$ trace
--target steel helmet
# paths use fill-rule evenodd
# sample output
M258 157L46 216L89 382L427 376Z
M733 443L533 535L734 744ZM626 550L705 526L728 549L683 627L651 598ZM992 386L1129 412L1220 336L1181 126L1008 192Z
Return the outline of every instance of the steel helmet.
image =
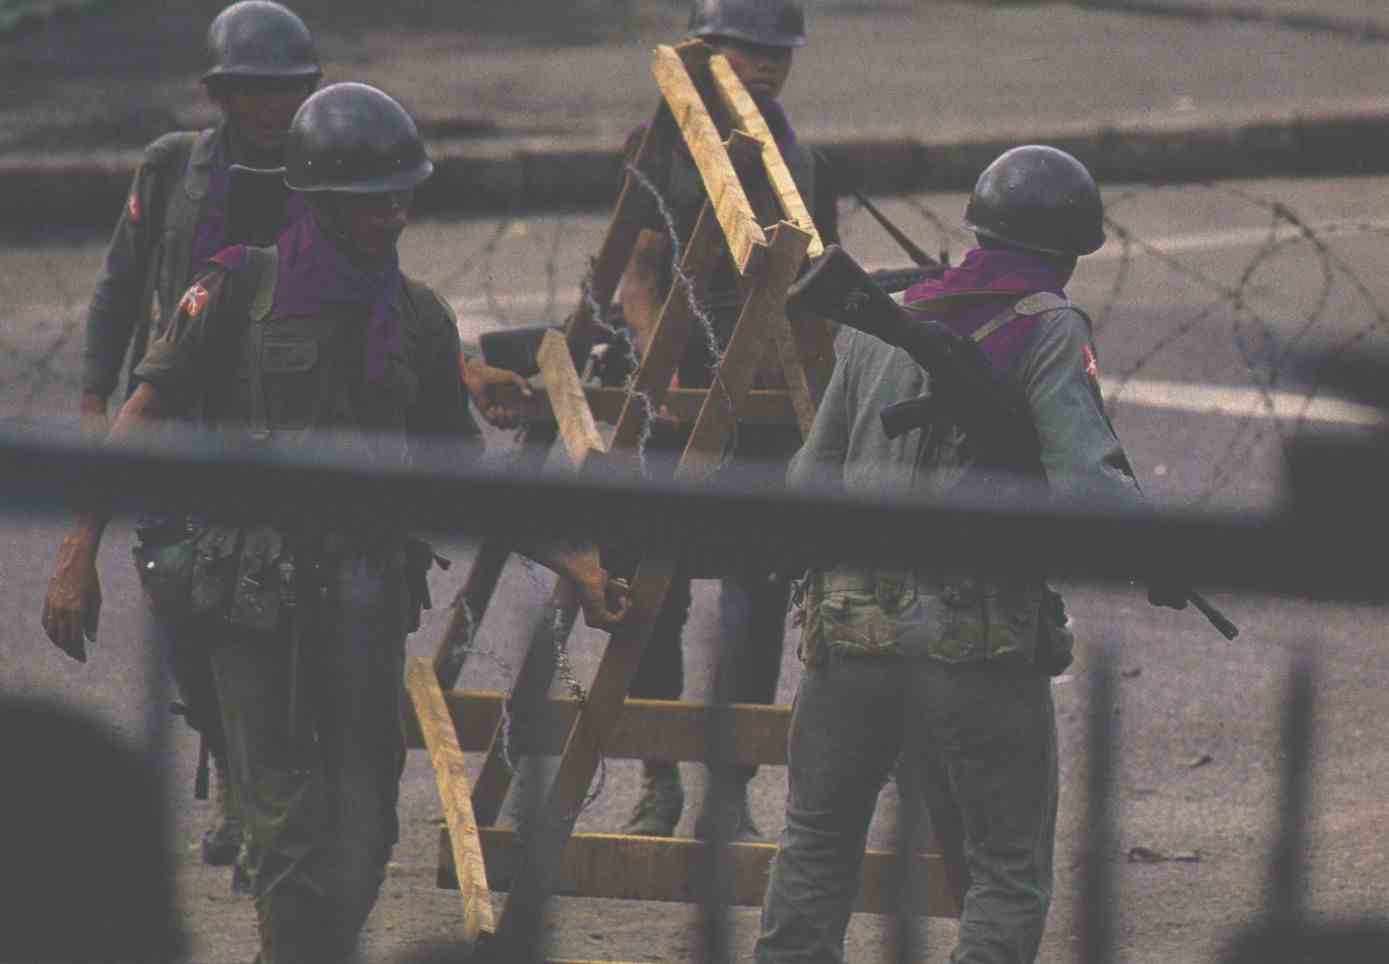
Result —
M806 46L804 9L800 0L694 0L688 31L691 37L725 37L765 46L792 48Z
M329 85L310 96L299 108L290 125L285 155L285 184L295 191L312 192L379 193L413 188L428 178L434 169L412 116L394 99L377 88L362 83L346 82Z
M303 21L289 9L270 0L242 0L222 10L209 27L207 42L214 66L203 75L204 83L220 78L318 78L322 73L312 36Z
M965 227L978 235L1018 247L1048 253L1078 256L1098 251L1105 239L1102 202L1095 181L1082 163L1064 151L1043 145L1028 145L1009 150L992 162L979 177L965 211Z

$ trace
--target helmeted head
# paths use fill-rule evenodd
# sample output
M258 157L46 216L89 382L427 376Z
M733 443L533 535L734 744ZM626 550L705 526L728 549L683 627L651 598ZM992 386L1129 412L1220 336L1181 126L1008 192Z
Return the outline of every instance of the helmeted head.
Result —
M702 38L725 38L763 46L790 48L804 47L806 43L804 10L800 0L694 0L688 31L690 36Z
M992 162L979 177L965 211L965 227L981 238L1047 254L1077 257L1097 251L1104 244L1103 207L1097 185L1085 166L1072 155L1050 146L1028 145L1009 150Z
M234 79L295 79L318 80L322 72L313 38L304 22L288 8L271 0L241 0L222 10L209 27L207 41L213 65L203 76L204 83L215 84Z
M328 85L307 99L291 121L285 159L285 183L290 189L307 193L321 224L337 237L367 257L380 257L404 229L413 190L432 174L433 168L414 120L401 104L383 91L363 83L347 82Z

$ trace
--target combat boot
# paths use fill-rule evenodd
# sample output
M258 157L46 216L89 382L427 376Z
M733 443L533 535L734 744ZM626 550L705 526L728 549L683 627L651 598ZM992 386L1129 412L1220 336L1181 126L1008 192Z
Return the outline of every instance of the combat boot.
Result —
M634 835L668 837L672 835L683 810L684 795L677 764L672 762L643 762L642 792L624 829L626 833Z
M202 859L204 863L213 866L229 866L236 862L242 846L242 826L232 798L231 782L227 763L222 757L214 756L215 787L213 795L214 809L213 823L204 833L201 840Z
M696 821L695 830L696 837L703 840L711 839L717 826L714 822L716 815L728 835L728 841L757 841L762 839L762 835L751 814L747 782L740 780L730 791L719 808L717 815L713 812L715 805L711 798L706 798L705 805Z

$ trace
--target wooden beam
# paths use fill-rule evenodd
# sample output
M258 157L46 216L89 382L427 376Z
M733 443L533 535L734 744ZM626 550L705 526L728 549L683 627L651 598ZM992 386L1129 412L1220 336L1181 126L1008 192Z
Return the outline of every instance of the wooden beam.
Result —
M603 748L606 759L643 759L685 762L705 761L704 735L707 704L694 701L668 701L627 698ZM729 762L739 765L785 765L790 715L789 705L733 704L736 756ZM507 694L493 691L456 690L444 694L463 752L487 751L493 731L500 721ZM552 756L561 751L579 707L574 697L553 697L544 702L541 717L523 721L514 737L516 752ZM416 738L411 747L421 746Z
M706 843L690 838L663 838L584 833L571 835L556 889L558 895L697 903L701 864L706 858ZM768 872L777 848L773 843L739 843L728 845L732 874L727 900L733 906L761 906L764 897ZM865 851L855 912L887 915L895 912L894 867L895 855L887 851ZM934 853L918 854L914 873L925 876L925 915L941 918L959 916L959 908L947 883L943 861ZM513 829L485 828L481 830L488 871L500 890L511 886L518 843ZM448 886L447 869L440 876L441 886Z
M406 672L406 685L433 767L445 815L445 828L451 845L448 849L461 884L463 907L463 937L469 943L475 943L482 934L495 934L496 926L482 848L471 805L469 789L464 770L464 755L457 742L454 724L443 698L432 663L423 657L408 661Z
M537 358L558 427L560 438L576 468L582 468L590 455L606 453L606 446L598 430L584 392L583 386L573 362L566 339L557 330L546 331L537 354Z
M834 367L834 335L825 319L811 318L789 321L783 309L772 316L777 353L803 439L808 435Z
M781 222L774 229L765 268L758 276L740 314L723 359L707 395L676 473L677 479L700 479L708 476L722 464L725 445L732 432L763 356L771 343L773 326L767 320L775 313L784 315L786 292L803 262L809 235L788 222Z
M739 273L745 275L753 271L760 251L766 244L766 237L724 146L722 138L680 56L674 48L664 45L657 48L653 63L653 73L698 170L723 232L730 254Z
M599 328L593 306L604 312L613 298L640 231L647 221L646 212L656 210L656 202L642 185L638 184L630 172L625 172L622 187L603 241L593 261L586 292L582 293L574 312L570 315L565 332L571 347L580 358L586 356ZM629 163L638 170L644 170L650 159L664 157L677 142L677 133L669 111L662 102L645 128L640 144Z
M672 377L687 346L689 333L695 321L689 303L691 294L682 278L677 276L672 282L629 392L623 391L623 402L612 441L612 449L616 454L634 450L647 422L646 399L653 413L664 403ZM698 299L703 297L707 282L720 253L720 230L711 206L706 199L680 261L681 272L694 286L693 296Z
M675 552L668 548L642 561L634 574L630 608L622 624L615 629L605 649L587 697L574 722L537 823L535 847L527 849L534 859L517 877L518 907L533 907L552 892L568 838L600 760L604 746L618 716L676 570ZM501 938L509 940L523 923L509 914L510 900L499 924Z
M762 162L783 218L812 235L805 254L810 258L818 258L823 254L824 248L813 219L762 113L723 54L714 54L709 60L709 67L719 98L731 117L736 128L760 142L762 149Z
M513 682L512 701L517 706L542 705L554 676L557 636L562 633L568 639L580 607L573 583L569 579L559 578L549 600L535 621L521 666ZM461 740L472 743L484 735L488 738L479 748L487 753L473 792L472 803L480 824L489 825L496 823L513 777L506 756L505 734L500 700L493 704L494 716L486 724L472 723L456 728ZM517 735L524 739L539 725L523 719Z

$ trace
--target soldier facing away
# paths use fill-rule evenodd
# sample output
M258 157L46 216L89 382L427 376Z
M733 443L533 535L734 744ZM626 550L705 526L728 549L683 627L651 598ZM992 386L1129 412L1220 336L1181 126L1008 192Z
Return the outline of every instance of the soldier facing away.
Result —
M396 804L405 751L400 716L405 635L416 627L431 552L406 534L405 508L384 499L289 509L267 504L212 508L155 559L168 605L183 607L209 653L222 713L232 778L250 845L252 878L264 964L336 962L349 957L378 892L398 830ZM448 306L431 289L401 274L396 247L414 190L433 170L414 122L398 102L371 86L343 82L319 90L296 112L287 138L285 184L302 196L309 213L285 229L270 247L233 246L217 253L178 302L175 313L134 372L136 387L110 429L112 441L140 436L161 419L192 411L228 438L273 452L332 437L370 466L407 468L418 445L459 440L466 435L456 323ZM44 608L43 627L54 643L80 660L101 599L95 562L107 514L86 511L62 545ZM574 582L589 625L610 627L623 617L626 597L607 603L608 578L593 551L535 549L531 555Z
M845 564L808 573L800 656L804 664L789 736L786 825L771 872L754 958L761 964L840 962L865 842L879 792L895 765L903 787L918 786L942 843L963 912L952 963L1021 964L1035 960L1050 905L1058 780L1056 731L1049 677L1070 663L1072 640L1062 604L1039 572L1024 571L1004 559L982 571L937 564L908 571ZM1074 157L1049 147L1024 146L1005 153L981 174L967 208L965 225L979 241L959 265L906 291L906 308L975 341L996 377L1022 400L1036 428L1041 453L1017 485L1043 485L1052 498L1135 508L1143 503L1119 440L1103 411L1089 320L1064 294L1079 257L1099 249L1104 240L1101 199L1089 172ZM879 417L886 405L932 393L934 379L906 351L854 330L840 336L836 367L805 445L790 464L791 485L871 497L892 493L935 496L999 481L982 475L981 441L939 414L922 427L890 439ZM1187 594L1179 587L1154 587L1151 602L1183 609Z
M779 98L790 73L794 50L806 44L804 13L800 0L695 0L688 32L724 55L761 110L825 244L838 240L836 193L819 155L798 139ZM730 699L735 702L772 704L779 679L790 581L778 573L749 569L723 577L719 601L719 635L737 656ZM641 231L621 283L620 301L637 353L645 351L671 283L672 241L665 221L653 205L651 217ZM691 602L689 574L677 574L630 688L631 697L677 700L683 691L681 636ZM682 141L667 156L643 159L643 169L671 212L681 245L688 242L706 195L699 174ZM644 761L642 791L625 829L632 834L670 836L681 816L684 796L677 763ZM720 349L727 347L741 302L736 271L725 257L711 281L705 302ZM796 426L738 426L735 458L786 461L800 444ZM707 388L715 360L706 332L695 330L684 352L674 385ZM757 767L738 769L726 824L738 838L752 838L761 835L751 816L746 789ZM687 443L691 426L676 426L659 419L647 451L678 455ZM628 139L627 154L630 159L640 141L640 129ZM780 373L761 373L760 386L773 386ZM708 820L699 820L696 834L708 836Z

